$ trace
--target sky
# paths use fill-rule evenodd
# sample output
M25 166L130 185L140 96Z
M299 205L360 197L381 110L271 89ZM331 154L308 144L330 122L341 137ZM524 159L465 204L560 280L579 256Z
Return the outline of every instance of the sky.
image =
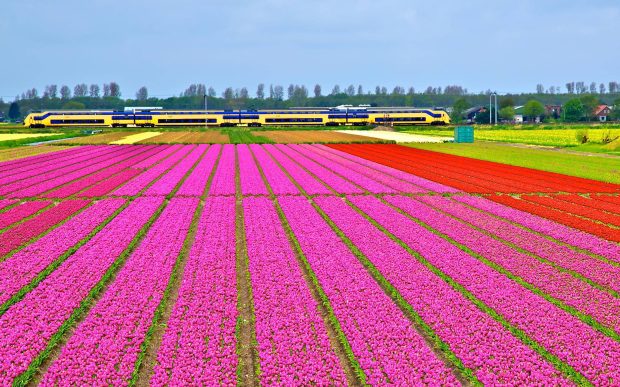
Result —
M253 96L257 84L304 84L311 90L318 82L326 94L337 84L342 88L352 84L373 90L378 84L391 90L396 85L422 90L429 86L460 85L475 93L488 89L500 92L534 92L537 84L563 87L569 81L601 82L620 81L620 0L445 0L437 1L405 0L304 0L124 0L3 0L0 14L0 97L10 100L27 89L35 87L41 92L46 84L68 85L119 82L123 98L133 98L139 86L147 86L150 96L165 97L179 94L191 83L201 83L214 87L219 96L226 87L247 87Z

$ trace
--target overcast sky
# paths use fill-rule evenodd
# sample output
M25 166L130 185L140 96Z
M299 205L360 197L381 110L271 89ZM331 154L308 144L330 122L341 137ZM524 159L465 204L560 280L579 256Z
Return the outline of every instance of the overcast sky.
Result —
M568 81L620 81L620 0L444 0L438 1L404 0L324 1L272 0L266 1L230 0L3 0L0 12L0 96L7 100L29 88L36 87L40 93L47 83L64 84L118 82L124 97L133 97L138 87L146 85L151 96L179 95L190 83L204 83L214 87L219 96L226 86L247 87L253 95L257 84L304 84L311 89L318 82L327 93L335 85L362 84L366 90L377 85L413 87L419 90L430 86L461 85L474 92L491 89L501 92L534 92L537 84L563 86Z

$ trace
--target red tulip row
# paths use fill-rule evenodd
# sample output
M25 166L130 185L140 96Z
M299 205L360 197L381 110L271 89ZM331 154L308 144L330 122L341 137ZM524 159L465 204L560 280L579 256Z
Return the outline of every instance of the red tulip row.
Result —
M53 203L50 201L32 201L28 202L25 202L11 208L1 214L0 215L0 230L1 230L34 214L38 212L51 205Z
M327 146L423 177L444 184L455 187L467 192L476 193L490 193L559 192L620 192L620 185L608 183L504 164L435 152L388 144L335 144Z

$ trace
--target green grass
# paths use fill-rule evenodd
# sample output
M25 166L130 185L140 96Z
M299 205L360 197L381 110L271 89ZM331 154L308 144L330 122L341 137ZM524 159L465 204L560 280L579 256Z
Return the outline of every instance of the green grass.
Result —
M251 143L259 144L272 143L272 141L265 137L261 136L257 136L251 133L250 128L243 128L245 129L237 128L232 128L228 129L224 129L220 132L229 136L230 143L235 144L253 144Z
M558 173L620 184L620 157L588 156L556 150L521 147L517 147L499 143L481 142L470 144L456 144L452 143L432 144L407 144L407 146L434 151L492 161Z
M82 132L64 132L62 133L52 133L48 136L34 137L15 140L0 141L0 148L12 148L26 145L36 143L53 140L83 136Z

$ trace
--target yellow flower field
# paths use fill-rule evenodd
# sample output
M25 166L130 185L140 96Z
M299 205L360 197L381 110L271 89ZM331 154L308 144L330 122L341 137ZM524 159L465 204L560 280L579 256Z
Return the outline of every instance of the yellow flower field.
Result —
M5 134L0 134L0 142L5 141L18 140L28 138L32 138L49 136L52 134L48 133L29 133L31 134L23 133L7 133Z
M160 132L145 132L141 133L135 134L116 141L110 142L110 144L116 145L131 144L157 136L161 134Z

